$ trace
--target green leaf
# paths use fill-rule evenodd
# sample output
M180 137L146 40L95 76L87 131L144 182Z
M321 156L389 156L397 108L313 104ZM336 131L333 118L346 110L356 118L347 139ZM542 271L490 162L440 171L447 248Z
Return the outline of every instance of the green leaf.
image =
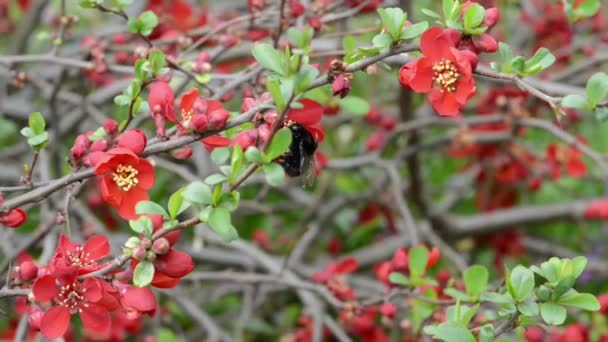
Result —
M343 48L347 54L351 54L355 52L356 46L356 41L354 37L350 35L345 35L342 41Z
M298 73L295 77L295 90L297 94L305 92L315 80L319 74L319 70L318 70L309 64L305 64L300 67L300 71Z
M30 127L25 127L20 130L21 135L22 135L27 138L30 138L35 136L34 132L32 131Z
M164 53L160 51L156 50L155 50L150 53L148 60L150 61L150 65L151 69L153 75L157 75L161 72L160 71L164 66L166 62L166 59Z
M574 276L576 280L583 272L586 266L588 261L586 257L582 256L578 256L572 259L573 271L573 276Z
M177 342L178 340L174 333L170 329L164 328L162 328L157 331L156 335L156 339L157 341L170 342Z
M271 95L272 98L278 110L282 112L285 108L286 104L286 101L282 94L280 84L280 80L275 78L275 79L270 78L267 82L267 89Z
M130 229L139 234L143 234L144 236L149 237L152 235L153 231L153 224L150 218L146 216L142 215L138 219L134 220L129 220Z
M186 210L190 206L190 202L186 201L183 195L186 188L181 188L170 196L168 204L168 208L170 217L174 219L181 213Z
M593 108L604 99L608 94L608 74L603 72L599 72L591 76L588 81L586 85L586 92L588 100L592 105Z
M580 293L573 291L572 293L563 295L558 301L558 304L574 307L582 310L593 311L597 311L600 309L600 305L596 297L591 294L585 293Z
M594 114L597 120L601 122L606 121L608 118L608 107L596 107L594 111Z
M225 242L229 242L234 240L238 238L238 233L232 225L231 221L230 212L225 208L221 207L217 207L212 209L209 215L208 222L211 227Z
M576 281L576 279L571 275L564 277L560 279L554 289L552 299L556 300L571 289L574 285Z
M215 148L211 153L211 158L214 163L218 165L223 165L221 164L227 163L226 162L230 156L230 148L228 147L223 147L221 148Z
M466 34L470 30L476 28L482 24L485 16L485 11L484 7L476 3L472 3L467 9L464 15L464 27Z
M428 252L426 248L422 246L416 246L411 249L409 254L408 261L409 268L411 276L415 278L419 278L424 274L428 260Z
M408 27L404 29L400 36L401 39L404 40L415 38L419 36L426 31L428 27L428 23L426 21L422 21Z
M200 181L195 181L187 186L182 194L185 199L191 203L202 204L212 204L212 196L211 191L208 185Z
M402 9L394 7L396 8L382 8L376 9L381 18L384 26L394 42L399 41L401 32L402 31L407 17L404 13Z
M158 24L158 19L155 13L151 11L145 11L140 15L138 19L139 25L138 32L144 36L149 36Z
M584 18L588 18L594 16L600 9L600 0L586 0L578 5L574 10L574 20L577 21Z
M494 336L495 338L493 326L494 325L488 324L485 325L480 328L479 333L479 342L494 342Z
M137 246L141 244L141 240L137 237L129 237L126 242L125 241L124 247L128 248L132 248Z
M130 105L131 101L131 99L129 96L125 95L117 95L114 99L114 103L119 106L126 106Z
M370 106L366 99L354 96L347 96L339 101L340 106L342 109L355 115L362 116L366 115L370 111Z
M454 0L443 0L442 3L442 8L445 19L450 18L450 17L456 4Z
M282 186L285 182L285 172L281 165L274 163L264 164L263 169L267 183L273 186Z
M28 138L28 144L33 147L37 150L39 150L45 146L48 141L48 132L43 132L41 133L36 135L30 138Z
M271 45L266 43L259 44L255 44L252 50L252 55L260 65L281 75L286 76L287 74L285 67L283 63L283 55L278 51Z
M557 284L557 283L559 279L559 269L558 269L561 264L561 262L556 257L552 258L548 261L541 264L541 267L543 274L542 276L546 279L551 283Z
M290 42L295 46L301 49L305 49L308 48L312 39L314 32L313 28L310 27L300 28L291 27L287 32L287 36Z
M519 311L519 312L525 316L532 317L537 316L539 313L539 304L534 301L530 299L516 305Z
M489 292L485 293L482 293L480 297L481 301L488 301L496 303L512 303L513 301L512 297L506 294L501 294L493 292Z
M515 56L511 61L511 67L515 72L515 73L519 75L523 75L526 69L525 66L525 59L521 56Z
M40 112L35 112L31 114L30 115L28 121L29 126L36 136L44 132L46 123L43 117Z
M509 291L514 299L518 301L522 301L526 299L531 293L534 288L535 283L534 280L534 275L532 271L522 266L518 265L511 272L509 276L510 281L508 285Z
M516 305L513 303L501 303L498 307L498 308L497 312L500 317L504 317L509 316L513 314L517 311Z
M379 48L382 49L389 47L390 47L393 41L391 36L387 33L382 33L373 37L372 42L374 46Z
M460 300L465 301L469 300L469 296L465 293L463 293L463 292L453 288L448 288L444 290L444 293L452 297L452 298Z
M208 206L204 208L199 212L199 220L202 222L208 222L210 213L213 209L213 207L212 206Z
M231 175L236 176L239 172L240 171L244 155L241 146L237 144L237 145L233 147L233 151L231 161Z
M162 215L163 217L170 218L170 217L163 207L156 203L151 201L141 201L136 204L136 214L151 214Z
M481 294L486 288L488 284L489 277L489 273L487 269L483 266L479 265L473 265L463 272L463 276L465 284L466 292L470 295L475 297Z
M389 274L389 278L388 278L390 283L398 285L407 286L409 285L409 280L406 276L399 272L393 272Z
M514 55L511 47L507 44L503 42L499 42L499 54L501 58L502 61L506 63L511 61L514 57Z
M269 146L264 154L264 161L268 163L280 156L287 152L291 144L292 140L292 134L290 128L284 127L277 132L272 139Z
M541 303L540 310L541 316L546 323L552 325L561 325L565 321L566 317L566 309L558 304L552 303Z
M259 149L254 146L250 146L245 152L245 159L248 161L252 163L262 163L262 156L259 150Z
M439 325L430 331L425 327L424 331L431 334L436 339L448 342L476 342L476 339L466 327L458 322L449 321Z
M144 287L148 286L151 282L154 276L155 270L154 266L152 262L148 260L142 260L135 268L133 274L133 284L138 287Z
M424 14L428 16L434 18L439 19L442 17L436 12L422 7L421 12Z
M568 108L572 108L583 109L587 107L587 98L584 96L574 94L576 95L568 95L564 97L561 101L561 103L562 107Z
M233 192L226 192L221 194L219 201L217 205L219 207L223 207L232 212L238 208L238 206L240 198L240 193L236 191L231 191Z
M530 75L536 74L537 73L548 68L555 63L556 59L554 55L548 49L543 47L537 50L533 57L527 61L526 60L525 67L525 72Z
M210 185L215 185L224 182L227 178L226 176L218 173L214 174L213 174L205 178L205 183L209 184Z

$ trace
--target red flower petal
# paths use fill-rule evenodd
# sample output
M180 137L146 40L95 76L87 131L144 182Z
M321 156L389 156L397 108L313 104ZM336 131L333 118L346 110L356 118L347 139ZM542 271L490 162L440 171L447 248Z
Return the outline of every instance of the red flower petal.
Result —
M169 288L173 288L177 286L181 280L181 278L175 278L169 277L161 273L157 272L156 272L153 279L151 283L151 285L158 288L162 288L166 289Z
M356 259L352 257L349 257L339 262L336 266L334 273L337 274L343 274L350 273L356 270L358 266L358 263Z
M448 33L445 33L444 29L437 27L431 27L422 34L420 42L421 51L425 56L430 58L434 62L445 58L450 55L450 48L455 46L453 41Z
M51 301L60 292L56 283L55 277L51 275L46 275L39 278L34 282L32 290L35 297L37 301L46 302Z
M95 278L86 278L82 284L81 286L85 289L84 297L90 302L96 302L102 299L103 295L103 292Z
M159 272L164 274L170 277L177 278L183 277L189 273L194 269L194 263L190 255L184 252L173 249L171 249L168 254L161 256L157 257L154 263L155 269Z
M84 329L100 334L104 334L109 332L111 325L111 320L109 312L102 306L94 303L89 303L89 305L81 307L80 318L81 318Z
M433 83L433 77L434 73L433 69L433 62L428 58L423 57L418 60L415 65L415 68L411 77L409 80L409 86L414 91L418 93L424 93L428 92L432 89Z
M61 306L59 307L54 307L47 311L44 315L41 320L41 331L44 336L49 339L55 339L60 337L64 335L68 328L70 320L71 315L67 308Z
M128 287L122 297L122 304L124 308L131 308L143 313L150 312L154 312L156 309L157 303L154 295L151 290L148 288Z
M138 182L138 187L144 190L150 189L154 186L155 180L155 173L154 168L148 160L144 159L140 159L139 163L135 166L139 173L137 174Z
M198 97L199 95L199 90L196 88L191 88L182 95L180 102L180 115L182 115L191 111L194 103Z
M442 116L459 116L460 112L460 105L457 101L456 97L453 93L449 92L442 92L436 89L434 89L429 93L428 98L433 108L436 112Z
M230 145L231 141L230 139L217 135L213 135L202 139L201 141L205 146L208 150L213 150L214 148L221 147L225 147Z
M88 255L89 258L96 261L108 256L111 252L111 248L108 240L106 236L100 235L94 235L89 238L85 243L84 248L84 253Z
M148 193L136 187L128 191L126 196L124 196L122 202L116 208L119 214L122 218L126 220L131 220L139 218L135 211L136 204L141 201L145 201L149 199Z
M304 126L311 126L317 124L321 121L323 114L324 109L322 105L315 101L308 99L303 99L299 101L304 107L297 109L290 109L287 115L287 119L297 122Z

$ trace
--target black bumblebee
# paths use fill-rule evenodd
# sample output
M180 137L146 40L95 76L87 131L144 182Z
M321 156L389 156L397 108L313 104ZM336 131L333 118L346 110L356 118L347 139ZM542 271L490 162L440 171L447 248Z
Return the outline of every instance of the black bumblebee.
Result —
M277 161L284 169L288 176L293 177L298 177L302 176L305 183L309 183L315 175L315 161L314 156L317 149L318 145L313 136L309 131L300 124L295 122L289 122L285 125L292 131L292 141L288 151L280 157Z

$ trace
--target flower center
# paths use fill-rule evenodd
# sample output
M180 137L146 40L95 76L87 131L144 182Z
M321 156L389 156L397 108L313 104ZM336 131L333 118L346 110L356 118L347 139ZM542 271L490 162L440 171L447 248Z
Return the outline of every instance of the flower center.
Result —
M59 304L69 309L72 313L77 312L81 312L81 306L88 307L89 304L85 301L84 293L86 292L86 288L81 288L79 284L75 283L60 286L60 293L58 297Z
M460 76L461 76L458 70L452 61L444 59L439 62L433 65L433 72L434 70L433 80L436 85L445 90L452 92L456 92L456 83Z
M116 185L124 191L129 191L130 189L138 184L138 177L137 179L138 170L134 168L130 165L119 164L112 175L112 178Z
M83 247L81 246L76 246L74 251L67 251L66 255L71 264L80 267L86 267L91 265L95 262L89 259L90 255L89 253L84 253Z
M181 113L182 121L183 123L187 122L191 119L193 112L193 110L189 110L189 111L182 110Z

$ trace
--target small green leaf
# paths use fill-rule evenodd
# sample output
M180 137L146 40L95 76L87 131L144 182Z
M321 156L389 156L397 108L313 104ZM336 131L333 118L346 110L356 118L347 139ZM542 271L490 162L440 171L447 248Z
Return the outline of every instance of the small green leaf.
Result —
M131 101L131 99L129 96L125 95L117 95L114 99L114 103L119 106L126 106L130 105Z
M576 279L571 275L564 277L560 279L554 289L552 299L556 300L571 289L574 285L576 281Z
M240 198L240 193L236 191L231 191L233 192L226 192L221 194L219 201L217 205L219 207L223 207L232 212L238 208L238 206Z
M259 150L254 146L250 146L245 153L245 158L248 162L255 163L262 163L262 156Z
M28 121L29 127L31 128L35 135L38 135L44 132L46 123L45 122L44 118L41 114L40 112L35 112L31 114L30 115Z
M170 342L177 342L178 340L174 333L170 329L164 328L162 328L157 331L156 335L156 339L157 341Z
M541 303L540 310L541 316L546 323L552 325L561 325L565 321L567 314L566 309L558 304L552 303Z
M125 241L124 247L128 248L132 248L137 246L141 244L141 240L137 237L129 237L126 242Z
M495 338L493 326L494 325L488 324L485 325L480 328L479 333L479 342L494 342L494 336Z
M573 275L575 279L579 279L578 278L583 272L586 266L588 261L586 257L582 256L578 256L572 259L573 271Z
M356 41L354 37L350 35L345 35L342 41L343 48L347 54L351 54L355 52L356 46Z
M280 80L275 78L275 79L270 78L267 82L267 89L271 96L278 110L282 112L285 108L286 104L286 101L282 94L280 84Z
M602 122L608 120L608 107L596 107L594 111L594 115L598 121Z
M572 108L583 109L587 107L587 98L584 96L574 94L576 95L568 95L564 97L561 101L561 103L562 107L568 108Z
M426 21L422 21L408 27L404 29L400 36L401 39L404 40L416 38L426 31L428 27L428 23Z
M215 148L211 153L211 158L214 163L218 165L223 165L221 164L227 163L226 162L230 156L230 148L228 147L222 147L220 148Z
M535 285L533 272L527 268L517 265L511 272L510 277L509 275L510 283L509 290L513 298L518 301L522 301L526 299L531 293Z
M593 311L597 311L600 309L600 305L596 297L591 294L585 293L578 293L574 291L572 293L566 294L559 298L558 303L564 305L574 307L582 310Z
M603 72L599 72L591 76L586 85L586 92L588 100L592 105L594 107L604 99L608 94L608 74Z
M208 222L211 227L225 242L229 242L234 240L238 238L238 233L232 225L231 221L230 212L225 208L221 207L217 207L212 209L209 215Z
M463 292L453 288L448 288L444 290L444 293L450 296L455 299L463 301L465 301L469 300L469 296L465 293L463 293Z
M285 172L281 165L274 163L264 164L263 169L267 183L273 186L282 186L285 182Z
M424 14L428 16L436 19L440 19L442 17L436 12L422 7L421 12Z
M501 294L493 292L487 292L481 294L480 299L483 301L488 301L501 304L502 303L512 303L513 301L512 297L506 294Z
M539 313L539 304L534 301L530 299L516 305L519 311L519 312L525 316L532 317L537 316Z
M388 33L382 33L373 37L372 42L374 46L379 48L382 49L389 47L390 47L393 41L391 37Z
M152 262L148 260L142 260L135 268L133 274L133 282L135 286L140 287L144 287L148 286L151 282L154 276L155 270L154 266Z
M442 3L442 7L443 13L445 18L450 18L456 4L454 0L443 0Z
M548 49L543 47L537 50L533 57L525 63L525 69L524 69L527 74L532 75L537 73L548 68L555 63L556 59L553 55Z
M392 38L393 41L399 41L401 32L402 31L407 17L404 13L402 9L394 7L396 8L382 8L376 9L381 18L384 26Z
M409 285L409 280L406 276L399 272L393 272L389 274L389 278L388 278L390 283L398 285L407 286Z
M469 330L463 325L457 322L449 321L439 325L430 331L425 327L424 331L431 334L435 338L442 341L451 342L476 342L475 338Z
M138 19L139 23L139 28L138 32L145 36L149 36L158 24L158 19L155 13L151 11L145 11L140 15Z
M141 215L142 214L152 214L161 215L167 218L171 218L170 217L163 207L156 203L151 201L141 201L136 204L136 213Z
M157 75L159 74L161 69L165 66L166 60L164 53L160 51L156 50L155 50L150 53L148 60L150 61L150 65L151 69L153 75Z
M231 161L231 170L230 174L235 177L239 172L241 168L244 155L241 146L237 144L233 148L232 156Z
M577 21L584 18L588 18L594 16L600 9L600 0L586 0L578 5L578 6L574 8L574 20Z
M267 149L264 153L264 161L268 163L280 156L287 152L291 144L292 140L292 134L289 128L286 127L279 130L274 136Z
M213 207L212 206L208 206L204 208L199 212L199 220L202 222L208 222L210 214L213 209Z
M428 260L428 252L426 248L422 246L417 246L410 249L408 260L408 263L411 276L415 278L419 278L424 274Z
M211 191L208 185L203 183L204 182L196 181L187 186L182 194L183 198L192 203L201 204L212 204L212 196Z
M347 96L339 101L340 107L344 110L358 116L362 116L367 114L370 110L370 106L368 102L364 99L359 97L353 96Z
M477 296L481 294L486 288L488 284L489 277L489 273L487 269L483 266L479 265L473 265L463 272L463 276L465 284L466 291L469 295L473 296Z
M500 317L504 317L509 316L513 314L517 311L516 305L515 304L511 302L512 303L503 303L499 304L497 312Z
M227 177L221 174L217 173L215 174L213 174L205 178L205 183L209 184L210 185L215 185L224 182L227 178Z
M186 210L190 206L190 202L186 201L183 195L186 188L181 188L170 196L168 204L168 208L170 217L174 219L181 213Z
M472 3L467 9L464 15L463 19L465 32L469 34L469 30L476 28L482 24L485 16L485 11L484 7L476 3Z
M290 42L295 46L301 49L305 49L308 48L312 39L314 32L313 28L309 27L299 28L291 27L287 32L287 36Z
M561 264L561 262L556 258L551 258L550 260L541 264L541 269L543 273L543 277L549 281L550 283L557 284L557 283L559 279L559 269L558 269Z
M255 44L252 50L252 54L258 63L268 69L277 73L281 75L286 76L287 74L285 66L283 62L283 55L278 51L271 45L266 43Z
M152 235L153 231L153 224L150 218L144 215L143 215L138 218L139 219L133 220L129 220L129 225L131 229L135 232L139 234L143 234L144 236L149 237Z

